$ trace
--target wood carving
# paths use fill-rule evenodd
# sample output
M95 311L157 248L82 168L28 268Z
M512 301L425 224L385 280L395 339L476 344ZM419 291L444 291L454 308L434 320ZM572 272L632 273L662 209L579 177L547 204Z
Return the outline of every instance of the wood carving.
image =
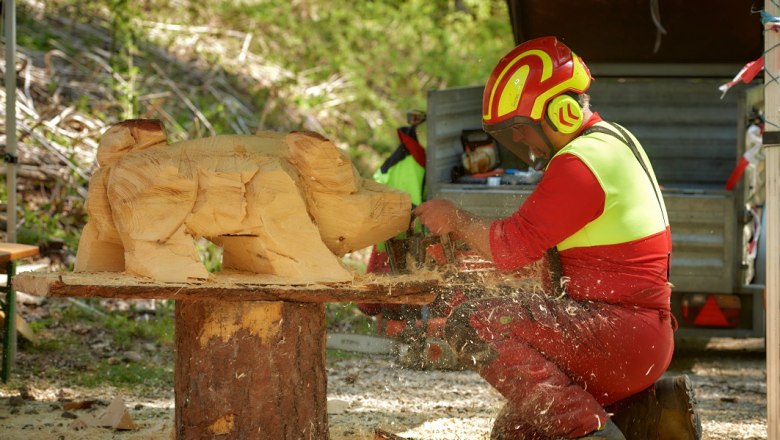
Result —
M201 262L194 243L195 238L204 237L224 248L223 268L283 276L294 282L340 282L352 280L352 274L341 262L339 256L387 239L406 229L410 218L409 194L360 178L347 155L327 139L315 133L301 132L284 133L259 132L255 135L223 135L168 144L161 122L153 120L130 120L112 126L102 137L97 155L98 169L91 178L87 208L89 220L81 236L75 271L123 271L167 282L180 282L208 279L208 273Z

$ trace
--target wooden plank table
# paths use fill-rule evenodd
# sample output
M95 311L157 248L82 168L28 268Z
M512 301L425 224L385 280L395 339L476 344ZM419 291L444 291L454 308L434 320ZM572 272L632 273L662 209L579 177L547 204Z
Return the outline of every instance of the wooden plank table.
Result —
M428 304L435 298L439 279L414 276L375 276L362 278L352 283L293 285L285 284L283 279L264 275L235 272L221 272L203 284L158 283L120 273L27 273L17 275L16 283L19 289L31 294L50 297L158 298L176 300L175 325L175 419L177 440L206 438L288 440L328 438L325 354L326 326L324 302L359 302L413 304Z
M6 243L4 242L0 244L0 265L4 265L6 269L7 279L6 284L3 288L5 295L3 310L5 317L3 328L3 354L2 367L0 371L0 378L4 383L9 379L11 367L15 359L17 339L16 330L16 296L13 284L16 266L15 261L22 259L39 255L39 249L37 246L15 243Z

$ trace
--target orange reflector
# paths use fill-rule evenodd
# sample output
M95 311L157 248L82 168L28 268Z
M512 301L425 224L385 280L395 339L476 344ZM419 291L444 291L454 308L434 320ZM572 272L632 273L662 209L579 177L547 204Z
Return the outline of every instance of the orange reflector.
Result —
M432 361L436 361L440 359L441 358L443 354L443 350L441 346L440 345L431 343L428 348L428 359Z
M724 327L729 327L729 322L714 297L716 296L710 295L698 314L694 321L694 325L701 326Z
M390 337L395 337L407 330L408 323L406 321L398 320L387 320L383 323L384 329L384 335ZM426 335L430 337L442 337L443 328L446 323L446 318L430 318L427 323ZM415 324L417 328L422 328L422 320L417 319Z
M739 326L741 311L741 301L738 295L724 294L698 294L687 294L683 295L681 303L681 315L682 321L694 326L702 327L735 328Z

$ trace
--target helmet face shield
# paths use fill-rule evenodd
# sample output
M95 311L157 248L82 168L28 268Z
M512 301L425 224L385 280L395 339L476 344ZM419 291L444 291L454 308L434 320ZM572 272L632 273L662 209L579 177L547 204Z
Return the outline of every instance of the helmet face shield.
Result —
M544 167L546 160L542 157L536 157L531 148L524 140L526 137L515 132L529 126L538 136L540 141L546 143L548 148L551 148L551 144L543 132L540 125L529 118L521 117L516 117L496 124L488 124L483 122L483 129L497 141L525 163L531 168L538 170Z
M489 134L512 153L531 167L534 165L534 159L529 146L525 143L514 140L514 127L512 126L495 131L488 131Z

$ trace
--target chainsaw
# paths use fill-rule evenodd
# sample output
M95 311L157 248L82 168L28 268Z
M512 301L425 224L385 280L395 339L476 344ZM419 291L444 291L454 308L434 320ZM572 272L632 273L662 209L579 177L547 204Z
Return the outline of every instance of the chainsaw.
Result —
M401 314L406 318L385 319L378 323L380 335L329 334L327 338L327 347L336 349L371 354L386 354L397 358L403 367L415 369L459 369L457 358L448 345L439 335L445 318L432 316L432 306L426 305L418 309L413 307L405 308ZM457 243L449 235L439 236L427 235L422 228L414 228L415 219L413 216L406 232L383 243L390 275L407 275L426 270L439 270L443 267L455 264ZM403 329L399 330L399 324Z
M441 330L446 321L447 309L467 299L516 295L518 292L539 290L538 281L545 266L538 265L521 272L505 272L496 270L495 265L472 250L465 244L449 235L433 236L414 228L414 216L406 233L383 242L391 275L408 275L427 270L436 270L442 279L439 295L432 303L418 309L410 307L404 317L386 321L384 330L380 327L378 332L384 336L341 334L328 335L328 347L357 352L389 354L398 358L403 366L416 369L455 369L459 367L456 355L441 337ZM387 329L391 323L400 325L403 330L392 332Z
M390 239L384 242L391 274L396 275L408 274L421 269L431 269L438 265L455 263L455 256L456 244L449 234L438 236L427 235L423 232L416 232L414 226L414 216L404 237Z

